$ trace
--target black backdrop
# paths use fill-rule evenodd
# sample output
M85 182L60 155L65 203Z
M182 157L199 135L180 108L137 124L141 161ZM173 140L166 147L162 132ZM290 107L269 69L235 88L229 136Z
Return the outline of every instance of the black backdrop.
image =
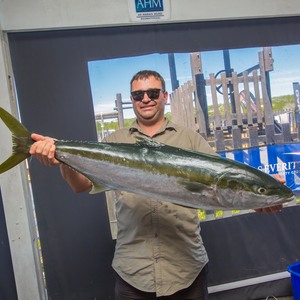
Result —
M245 47L300 44L300 17L280 18L172 24L144 25L123 27L101 28L54 31L9 33L9 42L21 116L23 124L33 131L59 138L69 139L96 140L96 133L93 108L87 68L87 61L152 53L195 52L205 50ZM50 169L42 166L34 160L30 161L30 169L35 204L44 260L49 299L114 299L113 293L114 277L111 265L114 249L114 243L111 238L105 199L103 195L74 194L61 178L57 168ZM210 222L203 223L202 228L203 238L210 257L210 286L222 283L285 271L287 266L300 258L300 238L296 231L300 224L299 207L285 209L282 213L274 215L251 214ZM254 299L266 297L270 294L287 295L292 292L289 279L270 284L263 284L213 295L210 299Z

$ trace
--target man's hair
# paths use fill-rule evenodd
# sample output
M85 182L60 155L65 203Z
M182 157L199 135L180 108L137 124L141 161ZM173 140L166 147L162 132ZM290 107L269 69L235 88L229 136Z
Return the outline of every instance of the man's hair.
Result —
M132 77L132 78L130 82L130 88L131 90L132 83L133 81L142 79L146 79L152 76L156 79L160 81L161 81L162 85L162 90L165 91L165 81L163 77L157 72L152 70L143 70L138 72Z

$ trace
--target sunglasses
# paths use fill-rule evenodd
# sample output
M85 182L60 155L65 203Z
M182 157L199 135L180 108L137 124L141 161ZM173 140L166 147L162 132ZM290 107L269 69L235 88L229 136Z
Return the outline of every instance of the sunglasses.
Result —
M146 93L148 97L152 100L158 99L160 94L160 91L165 92L161 89L148 89L150 90L141 91L143 90L135 91L131 92L131 97L132 95L133 100L138 101L142 101L144 97L145 92Z

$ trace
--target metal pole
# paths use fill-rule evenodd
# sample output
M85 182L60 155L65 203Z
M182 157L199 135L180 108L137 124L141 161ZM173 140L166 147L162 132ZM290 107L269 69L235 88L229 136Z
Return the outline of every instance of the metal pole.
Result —
M124 128L124 117L123 112L122 99L122 95L119 93L117 93L116 96L116 104L118 115L118 119L119 129Z
M177 76L175 62L174 53L169 53L171 54L168 54L169 65L171 81L172 89L172 91L176 90L179 86L179 81L177 80Z
M224 65L225 69L226 76L227 78L231 78L232 76L232 71L230 59L230 55L229 50L223 50ZM234 94L233 89L233 85L234 84L230 83L228 85L228 93L230 98L232 109L232 113L236 113L236 108Z

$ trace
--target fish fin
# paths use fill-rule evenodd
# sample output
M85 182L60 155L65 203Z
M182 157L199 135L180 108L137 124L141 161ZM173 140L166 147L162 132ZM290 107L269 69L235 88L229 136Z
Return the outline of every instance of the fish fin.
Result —
M93 183L91 191L88 193L93 194L104 192L110 190L109 188L103 185L99 184Z
M195 193L199 193L203 192L203 190L207 188L207 186L201 183L196 182L192 182L178 181L178 184L182 185L190 192Z
M138 136L134 137L136 138L136 144L150 146L154 147L158 147L165 146L165 144L161 143L150 138L145 136L145 137Z
M0 165L0 174L1 174L17 165L22 161L29 157L30 157L29 150L33 142L30 132L15 118L9 113L0 107L0 117L5 124L12 133L12 139L13 143L12 154L9 158Z
M25 153L18 153L11 155L9 158L0 165L0 174L1 174L17 165L24 160L29 157L30 157L30 155Z

